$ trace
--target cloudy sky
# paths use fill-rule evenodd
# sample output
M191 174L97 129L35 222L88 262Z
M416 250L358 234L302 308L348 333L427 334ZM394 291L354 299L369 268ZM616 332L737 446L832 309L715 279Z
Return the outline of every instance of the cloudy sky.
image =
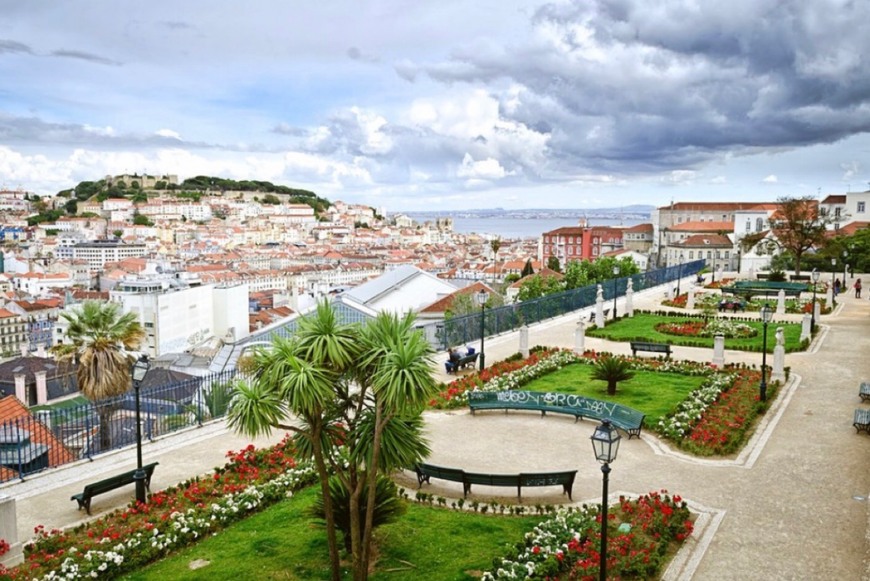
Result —
M0 186L52 194L82 181L125 172L167 173L264 180L313 190L326 197L396 210L555 207L579 208L710 200L772 200L784 195L811 195L863 191L870 187L870 38L864 24L870 21L870 2L827 0L660 0L585 0L558 2L511 0L326 0L314 2L204 0L128 2L112 0L0 0Z

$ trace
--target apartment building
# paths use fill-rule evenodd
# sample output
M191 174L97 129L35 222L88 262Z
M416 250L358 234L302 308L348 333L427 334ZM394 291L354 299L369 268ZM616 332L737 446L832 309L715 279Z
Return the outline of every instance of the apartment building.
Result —
M86 260L91 273L101 271L107 262L119 262L127 258L142 257L148 252L145 244L126 244L117 240L96 240L94 241L75 244L72 248L72 260Z
M599 227L590 227L581 225L572 227L563 227L542 234L542 255L539 260L545 265L550 257L556 256L563 265L575 260L595 260L606 253L623 248L623 229L603 226Z

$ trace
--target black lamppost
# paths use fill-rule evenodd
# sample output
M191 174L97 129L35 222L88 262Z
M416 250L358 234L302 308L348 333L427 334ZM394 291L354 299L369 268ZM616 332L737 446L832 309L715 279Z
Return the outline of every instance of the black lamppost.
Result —
M816 327L815 315L816 305L816 287L820 277L820 274L817 269L814 268L811 273L811 278L813 285L813 298L811 316L811 333L815 333Z
M618 265L614 265L612 270L613 274L613 285L614 289L613 304L613 315L615 321L617 318L617 278L620 272L620 269Z
M679 255L678 277L677 284L677 291L675 299L680 297L680 281L682 274L682 265L684 257L684 253L682 251Z
M836 289L834 285L835 281L836 259L837 258L831 257L832 275L832 280L831 284L832 294L832 309L836 304Z
M484 290L480 290L475 296L477 304L481 307L480 326L480 341L479 370L483 371L485 367L484 338L485 334L485 306L490 295Z
M607 555L607 542L608 482L610 470L609 464L616 460L621 437L616 429L610 424L609 420L603 420L601 424L597 426L591 438L596 459L602 464L601 469L603 478L601 537L599 580L606 581Z
M772 310L767 303L761 308L761 314L763 325L763 346L762 367L761 372L762 372L760 388L760 397L761 401L766 401L766 393L767 387L765 370L766 372L766 356L767 334L768 325L772 317Z
M132 380L135 392L135 410L136 432L137 458L137 467L134 475L136 502L144 504L147 502L145 481L147 477L143 469L142 452L141 418L140 403L140 387L142 382L150 367L147 355L142 354L132 367Z
M741 269L741 251L742 250L738 249L737 254L737 273L738 277L739 277Z

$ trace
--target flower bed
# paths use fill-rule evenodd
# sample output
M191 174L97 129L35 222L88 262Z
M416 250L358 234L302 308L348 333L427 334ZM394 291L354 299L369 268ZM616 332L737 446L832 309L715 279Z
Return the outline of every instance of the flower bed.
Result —
M585 506L580 510L560 510L526 534L523 542L517 544L506 557L494 560L494 570L483 573L484 581L503 579L550 579L563 578L593 580L598 578L601 560L600 547L601 514L598 507ZM676 549L693 531L693 522L686 504L677 494L672 497L664 491L646 494L632 501L620 496L618 506L608 510L608 539L607 568L608 576L619 578L651 578L658 575L668 553Z
M268 449L256 450L252 445L239 452L228 452L229 462L209 477L195 478L152 495L147 505L135 504L70 530L47 530L41 526L35 527L36 540L25 546L25 562L14 569L0 568L0 580L53 579L112 578L136 569L167 554L277 501L314 480L314 472L310 464L296 466L289 440L285 439L282 443Z
M757 335L757 331L748 325L728 319L711 319L706 321L702 320L671 322L662 322L654 326L655 330L662 333L680 336L699 337L713 337L720 334L727 338L747 338Z

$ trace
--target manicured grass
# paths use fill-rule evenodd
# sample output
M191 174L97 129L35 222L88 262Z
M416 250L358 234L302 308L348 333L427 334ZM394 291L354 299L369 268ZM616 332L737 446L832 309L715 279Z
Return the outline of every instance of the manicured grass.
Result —
M536 379L521 388L533 391L575 394L596 399L616 402L646 414L645 426L655 425L659 419L675 411L678 404L705 381L705 377L662 372L637 371L631 380L619 382L615 396L608 396L606 392L606 382L591 378L595 366L582 364L573 364Z
M303 513L314 501L316 488L310 487L291 498L250 517L197 544L123 579L163 581L173 579L213 581L217 579L273 579L296 580L326 579L330 577L325 532ZM374 581L415 581L419 579L468 580L479 577L479 573L492 567L492 558L504 554L504 544L514 542L541 521L543 517L514 517L487 515L435 508L409 503L407 512L398 522L380 527L376 535L378 542L376 571L369 577ZM197 560L209 561L207 566L192 571L190 564ZM351 579L349 564L345 569L343 578Z
M714 341L713 337L684 336L662 333L655 330L657 324L663 322L677 323L682 320L697 322L697 318L673 316L662 316L645 313L638 313L630 318L623 318L609 324L604 328L589 328L587 335L615 341L644 341L682 345L708 347L712 348ZM775 346L775 332L778 327L783 327L786 352L800 350L800 339L801 325L792 323L773 322L768 325L767 352L772 352ZM725 349L757 351L761 352L763 343L763 324L759 321L741 321L759 331L756 336L747 338L725 338Z
M88 404L89 400L83 396L79 395L72 398L46 405L35 406L31 408L32 411L51 410L60 410L80 407Z

